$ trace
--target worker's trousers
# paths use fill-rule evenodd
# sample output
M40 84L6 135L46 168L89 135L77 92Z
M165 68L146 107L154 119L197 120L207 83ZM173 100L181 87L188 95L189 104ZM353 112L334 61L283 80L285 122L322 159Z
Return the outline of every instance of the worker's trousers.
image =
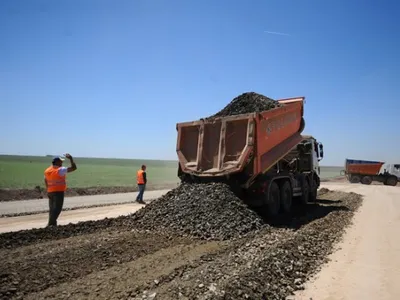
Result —
M143 201L143 195L145 190L145 186L147 185L144 184L138 184L139 193L138 194L136 200L139 201Z
M64 197L64 192L50 192L49 194L48 192L49 204L49 215L48 226L57 226L57 220L61 212L63 207Z

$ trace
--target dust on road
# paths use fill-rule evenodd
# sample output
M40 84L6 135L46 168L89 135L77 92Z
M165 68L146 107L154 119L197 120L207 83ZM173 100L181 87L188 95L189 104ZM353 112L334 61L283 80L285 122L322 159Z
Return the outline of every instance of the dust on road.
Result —
M333 244L339 239L361 203L361 196L351 193L325 191L316 204L310 204L306 210L300 209L282 224L267 224L262 228L235 239L221 240L204 240L190 236L182 237L167 229L143 231L126 217L67 225L56 229L42 229L0 234L0 254L5 262L0 270L0 298L5 299L186 299L263 299L281 299L299 289L326 259L327 255L331 253Z

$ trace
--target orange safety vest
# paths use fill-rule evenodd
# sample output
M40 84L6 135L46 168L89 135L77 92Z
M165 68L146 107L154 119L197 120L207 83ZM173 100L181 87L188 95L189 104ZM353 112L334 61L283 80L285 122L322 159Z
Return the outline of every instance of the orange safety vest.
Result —
M65 176L59 176L58 171L59 167L51 166L45 170L44 174L48 184L47 191L48 192L62 192L66 191L67 186Z
M143 175L144 171L141 169L137 171L137 184L145 184L144 180L144 176Z

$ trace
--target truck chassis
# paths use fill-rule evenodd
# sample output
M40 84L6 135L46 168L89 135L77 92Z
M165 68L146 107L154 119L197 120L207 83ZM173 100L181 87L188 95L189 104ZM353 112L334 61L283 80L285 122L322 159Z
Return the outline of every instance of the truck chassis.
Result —
M395 176L389 173L384 173L376 175L370 175L355 173L347 173L344 170L344 174L350 183L361 183L366 185L370 185L373 182L380 182L384 184L385 185L392 186L396 186L398 182L398 178Z

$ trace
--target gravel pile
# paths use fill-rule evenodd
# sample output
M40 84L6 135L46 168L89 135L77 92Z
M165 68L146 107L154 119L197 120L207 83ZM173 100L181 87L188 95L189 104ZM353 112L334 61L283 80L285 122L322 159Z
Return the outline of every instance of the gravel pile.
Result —
M229 104L220 111L212 116L208 117L208 119L219 117L231 116L241 114L245 114L249 113L266 111L281 106L279 102L257 93L253 92L246 92L233 99Z
M151 202L132 216L133 223L136 228L151 230L167 229L175 233L188 235L204 239L223 240L239 237L251 231L258 230L265 226L261 217L247 206L230 190L229 186L221 183L195 184L183 183L180 186L158 199Z

